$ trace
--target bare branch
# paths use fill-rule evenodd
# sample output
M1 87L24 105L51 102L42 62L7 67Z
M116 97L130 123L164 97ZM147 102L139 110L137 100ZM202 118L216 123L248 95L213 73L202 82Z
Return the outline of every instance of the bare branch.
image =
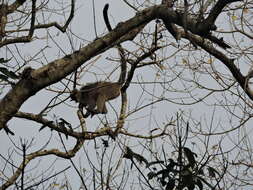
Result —
M74 157L75 155L82 146L84 142L85 141L80 139L78 140L77 140L75 145L73 148L66 152L62 152L57 149L45 150L34 152L30 154L27 155L25 161L22 162L18 168L14 173L0 188L0 190L4 190L15 183L18 177L21 175L23 168L25 168L31 160L32 160L39 157L49 155L54 155L59 157L66 158L66 159Z

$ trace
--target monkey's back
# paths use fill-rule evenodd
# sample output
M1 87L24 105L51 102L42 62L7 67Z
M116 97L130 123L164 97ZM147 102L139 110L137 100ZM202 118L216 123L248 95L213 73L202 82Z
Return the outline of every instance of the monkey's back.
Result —
M88 96L93 96L95 99L98 95L102 95L104 96L106 100L110 100L115 98L119 96L120 94L121 85L119 83L115 83L104 81L98 81L100 82L91 83L84 86L80 89L80 91Z

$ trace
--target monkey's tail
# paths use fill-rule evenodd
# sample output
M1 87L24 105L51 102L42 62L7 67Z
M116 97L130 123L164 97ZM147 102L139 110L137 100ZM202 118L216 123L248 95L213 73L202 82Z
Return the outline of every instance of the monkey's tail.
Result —
M109 4L105 4L103 11L103 14L104 20L108 30L111 31L112 31L112 28L110 24L108 16L108 12Z
M121 63L121 72L120 76L118 80L118 83L121 85L123 85L126 79L127 65L126 57L125 54L124 50L120 44L118 44L117 47L120 57ZM111 28L110 22L108 16L108 12L109 4L105 4L103 11L103 15L106 26L109 31L112 31L112 26Z

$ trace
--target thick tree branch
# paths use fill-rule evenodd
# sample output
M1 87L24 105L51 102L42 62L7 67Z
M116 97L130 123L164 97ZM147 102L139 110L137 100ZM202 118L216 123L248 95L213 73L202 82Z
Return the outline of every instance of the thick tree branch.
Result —
M57 82L73 72L88 60L97 55L116 45L115 42L119 42L118 40L125 36L130 32L143 26L153 20L159 18L165 20L167 19L176 24L182 27L183 25L182 19L183 17L183 13L179 13L164 5L149 7L125 22L118 24L115 29L103 37L97 39L91 43L77 51L71 54L67 55L60 59L58 59L36 70L31 70L29 76L21 79L6 95L1 101L0 104L1 109L0 112L0 130L6 127L6 124L13 116L27 99L45 87ZM233 61L227 58L223 54L212 48L211 54L220 58L223 62L230 70L241 86L243 87L245 83L245 79L240 72L237 73L238 70L233 63ZM188 15L186 19L187 23L187 29L192 32L197 34L202 31L196 31L197 24L196 18ZM203 38L199 38L201 39L198 43L203 46ZM253 100L253 97L246 91L246 92Z
M208 16L202 23L200 27L203 28L199 30L201 30L205 33L208 34L208 30L209 32L211 28L210 28L215 22L217 18L225 7L226 6L231 3L241 1L243 0L219 0L211 10L209 15Z
M180 30L181 36L191 41L191 42L196 44L212 55L218 59L229 69L233 76L242 88L250 98L252 101L253 99L253 95L248 86L246 78L240 71L236 66L234 63L234 60L229 58L221 52L216 49L200 37L192 34L186 36L183 30Z
M80 66L87 61L93 57L105 51L115 45L114 43L121 37L125 35L129 32L135 29L153 19L156 17L156 9L152 8L145 10L139 15L127 21L123 24L118 25L115 29L108 34L101 38L94 41L88 45L75 52L60 59L54 61L36 70L32 70L26 78L22 78L7 94L0 102L0 107L3 108L0 112L0 129L6 127L6 124L18 110L23 103L30 97L36 93L40 90L47 86L57 82L73 72Z
M169 8L166 6L161 6L157 7L159 16L163 21L163 22L167 23L169 22L174 23L184 28L184 24L188 25L187 26L187 30L191 31L193 34L197 34L203 37L204 37L209 34L211 30L216 30L215 22L217 18L224 8L227 5L233 2L242 1L240 0L219 0L212 10L211 11L208 17L201 22L199 22L199 20L197 16L186 14L186 16L184 11L175 11L171 8Z
M87 131L84 129L82 129L82 132L77 132L70 129L64 129L59 126L54 122L49 120L45 118L40 115L32 114L34 113L17 112L15 115L15 117L29 120L34 121L41 124L46 127L50 128L50 129L58 132L65 135L73 137L77 139L81 139L88 140L94 139L101 136L105 136L109 134L107 133L111 133L111 128L103 128L100 130L94 132L88 131ZM85 121L82 121L82 117L81 120L81 126L84 125ZM80 117L80 114L77 115Z

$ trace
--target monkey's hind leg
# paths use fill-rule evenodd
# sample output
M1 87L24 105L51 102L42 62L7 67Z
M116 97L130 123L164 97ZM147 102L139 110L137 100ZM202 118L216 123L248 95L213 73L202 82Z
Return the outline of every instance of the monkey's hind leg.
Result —
M87 114L88 113L84 114L83 111L83 107L85 107L81 104L79 104L79 109L77 109L81 112L82 116L82 117L87 118L89 116L86 116Z
M89 117L92 113L91 112L87 110L85 114L82 112L84 118L85 118ZM93 116L92 114L91 118Z
M107 99L105 95L100 95L97 100L96 105L97 103L97 108L96 112L99 113L106 114L108 112L105 104Z
M85 109L87 110L85 114L84 115L83 108L84 106L81 104L79 104L79 110L84 118L85 118L89 117L92 113L92 110L91 110L87 108ZM94 108L93 107L93 109L94 109Z
M107 112L106 106L105 104L106 100L106 96L102 95L99 95L96 102L90 102L89 106L86 107L87 112L86 112L85 116L87 117L91 115L91 119L95 114L106 114ZM94 108L97 107L96 109Z
M84 107L86 108L86 114L83 116L86 118L90 116L91 114L91 119L96 113L96 109L95 111L96 103L94 100L90 99L90 101L88 105L89 106Z

